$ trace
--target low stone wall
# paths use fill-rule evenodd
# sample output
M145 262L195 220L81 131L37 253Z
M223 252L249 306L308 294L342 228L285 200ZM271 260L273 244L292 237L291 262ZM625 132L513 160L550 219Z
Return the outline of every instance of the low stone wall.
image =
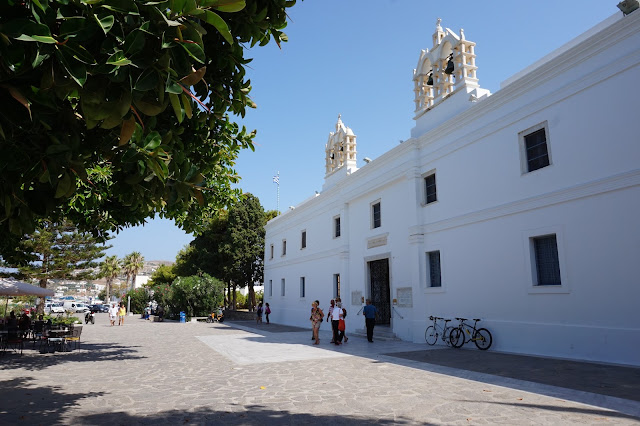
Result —
M224 316L225 320L231 320L231 321L235 320L239 321L248 320L255 320L256 316L255 312L242 311L224 310Z

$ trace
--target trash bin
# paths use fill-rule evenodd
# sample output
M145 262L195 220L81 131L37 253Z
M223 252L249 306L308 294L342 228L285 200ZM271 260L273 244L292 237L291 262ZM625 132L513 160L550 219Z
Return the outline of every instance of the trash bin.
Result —
M181 311L179 315L180 317L180 323L185 323L186 321L186 315L184 311Z

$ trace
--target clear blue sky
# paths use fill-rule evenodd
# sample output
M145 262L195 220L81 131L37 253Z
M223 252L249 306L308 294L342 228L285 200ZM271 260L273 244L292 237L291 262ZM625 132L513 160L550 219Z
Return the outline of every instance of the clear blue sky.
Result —
M247 70L253 86L251 96L259 107L248 112L242 123L250 129L257 129L256 152L242 152L235 167L242 178L240 188L257 196L265 209L276 209L276 186L271 179L280 171L280 211L296 205L322 188L324 175L324 146L340 112L343 122L357 134L358 166L364 157L376 158L410 136L414 106L412 74L421 50L433 47L431 37L438 17L442 18L442 27L458 32L463 27L467 39L476 43L479 85L495 94L501 82L613 14L620 13L616 6L619 0L596 0L480 1L436 2L420 0L303 0L288 11L291 21L285 30L290 40L279 50L275 43L250 51L248 56L255 58ZM133 251L140 251L147 260L175 260L176 253L194 238L177 229L171 221L155 219L144 226L123 230L111 243L114 247L107 252L121 257Z

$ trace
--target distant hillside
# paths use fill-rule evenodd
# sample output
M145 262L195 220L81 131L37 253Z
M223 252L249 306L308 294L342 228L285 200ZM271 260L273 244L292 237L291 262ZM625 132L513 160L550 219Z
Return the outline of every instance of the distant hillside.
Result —
M146 261L145 260L143 269L140 272L141 275L151 275L152 272L156 270L159 266L163 265L170 266L174 264L175 263L174 261L158 260L152 260L150 261Z

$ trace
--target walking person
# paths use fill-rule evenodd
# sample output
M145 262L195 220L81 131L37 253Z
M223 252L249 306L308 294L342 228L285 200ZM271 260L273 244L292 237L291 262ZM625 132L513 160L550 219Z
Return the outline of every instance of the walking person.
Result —
M323 311L319 307L319 301L317 300L312 303L311 314L310 320L312 324L312 328L315 339L314 345L319 345L319 332L320 326L324 319L324 315Z
M116 304L114 303L112 303L109 309L109 318L111 326L114 326L118 315L118 308L116 308Z
M266 324L270 324L269 317L269 316L271 312L269 303L266 303L265 306L265 310Z
M332 320L333 311L335 307L335 300L331 299L333 300L330 300L330 306L328 310L327 318L327 322L331 321L332 331L333 332L332 337L330 343L335 343L335 338L337 334L337 324L334 324Z
M342 339L344 336L344 330L339 330L340 325L340 320L343 320L343 312L341 306L341 302L336 300L334 308L331 313L332 323L334 335L334 345L342 345Z
M263 308L263 304L264 303L260 302L257 307L257 315L256 322L257 324L261 324L262 322Z
M371 304L371 300L367 298L365 307L363 309L363 313L365 317L365 320L367 332L367 339L369 342L373 342L373 331L375 324L375 318L377 311L376 307Z
M126 309L124 305L124 302L120 302L120 307L118 311L118 325L120 326L124 324L124 320L126 313Z

